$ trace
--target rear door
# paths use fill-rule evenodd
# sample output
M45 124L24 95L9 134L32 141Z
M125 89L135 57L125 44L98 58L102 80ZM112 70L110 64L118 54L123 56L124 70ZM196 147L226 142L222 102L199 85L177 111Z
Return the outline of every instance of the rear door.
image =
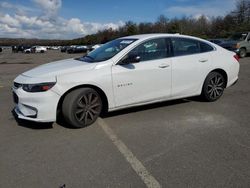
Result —
M211 65L211 53L213 53L214 49L213 47L204 42L198 41L198 40L180 37L171 38L172 42L174 56L172 59L172 96L175 98L190 96L196 95L200 93L201 88L209 70Z

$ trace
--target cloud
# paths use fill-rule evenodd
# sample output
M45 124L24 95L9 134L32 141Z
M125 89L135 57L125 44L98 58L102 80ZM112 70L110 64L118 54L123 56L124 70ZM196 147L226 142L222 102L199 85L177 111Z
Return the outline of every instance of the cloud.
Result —
M202 4L188 5L187 4L179 6L172 6L167 8L165 12L169 17L173 17L170 15L185 16L191 16L196 18L200 16L200 15L204 15L208 17L224 16L225 15L229 12L232 11L232 7L233 7L236 1L237 0L220 0L222 1L210 0L212 1L205 2L205 4L203 0ZM187 0L177 0L183 2Z
M1 15L0 14L1 18L0 22L3 24L7 25L11 27L19 27L20 26L19 21L12 17L8 14L4 14L6 15Z
M82 37L86 35L95 33L100 30L111 28L113 29L117 29L125 23L121 21L114 23L113 22L107 23L85 22L78 18L74 18L66 19L57 15L62 6L62 0L33 0L34 6L36 6L38 11L35 15L33 10L32 12L32 7L24 7L19 5L7 3L7 2L0 3L0 9L3 8L8 9L8 13L3 11L0 14L0 37L23 38L35 38L58 39L70 39L75 38ZM18 9L20 11L15 11Z
M62 5L62 1L60 0L33 0L36 5L37 3L37 6L41 8L43 12L47 14L45 15L53 16L57 14Z
M33 16L32 17L23 15L14 15L13 17L7 14L1 16L0 23L0 37L16 37L39 38L47 38L54 39L52 38L64 39L68 39L78 37L82 37L82 36L95 33L100 30L111 28L116 29L121 26L125 24L122 22L112 23L100 24L102 23L83 22L77 18L72 18L68 20L59 17L55 20L51 21L50 19L44 19L43 17Z

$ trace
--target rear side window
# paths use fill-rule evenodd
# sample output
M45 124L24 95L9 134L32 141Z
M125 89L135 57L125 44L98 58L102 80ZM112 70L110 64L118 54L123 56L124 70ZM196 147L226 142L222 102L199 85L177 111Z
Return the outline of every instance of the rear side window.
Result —
M193 54L209 52L214 50L214 48L208 44L207 43L196 40L184 38L172 38L172 42L173 48L174 56L191 55Z
M208 44L203 42L200 42L200 47L201 53L205 52L209 52L214 50L214 48Z
M172 38L173 51L175 56L189 55L194 54L200 53L200 48L199 41L194 40L190 39L182 38Z

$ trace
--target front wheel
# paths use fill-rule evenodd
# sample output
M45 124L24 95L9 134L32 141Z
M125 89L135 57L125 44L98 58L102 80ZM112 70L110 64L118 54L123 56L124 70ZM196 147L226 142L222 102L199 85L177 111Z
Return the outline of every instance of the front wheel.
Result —
M66 121L74 127L76 128L80 128L85 127L94 123L100 114L102 109L102 101L99 94L93 89L89 88L82 88L74 90L67 95L66 96L63 102L62 107L62 113Z
M223 95L224 89L226 86L226 81L222 74L221 74L217 72L211 72L207 77L204 83L202 91L202 97L207 101L212 102L217 100Z
M241 48L239 52L239 56L242 58L246 57L247 55L246 49L245 48Z

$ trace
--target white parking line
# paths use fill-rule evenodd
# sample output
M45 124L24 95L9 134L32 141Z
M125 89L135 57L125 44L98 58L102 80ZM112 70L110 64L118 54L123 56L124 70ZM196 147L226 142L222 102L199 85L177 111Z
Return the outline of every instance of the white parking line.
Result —
M137 173L148 188L160 188L161 186L157 180L151 175L143 165L135 156L129 149L117 136L109 126L103 120L99 118L98 121L98 123L102 128L107 135L118 149L129 163L136 173Z

